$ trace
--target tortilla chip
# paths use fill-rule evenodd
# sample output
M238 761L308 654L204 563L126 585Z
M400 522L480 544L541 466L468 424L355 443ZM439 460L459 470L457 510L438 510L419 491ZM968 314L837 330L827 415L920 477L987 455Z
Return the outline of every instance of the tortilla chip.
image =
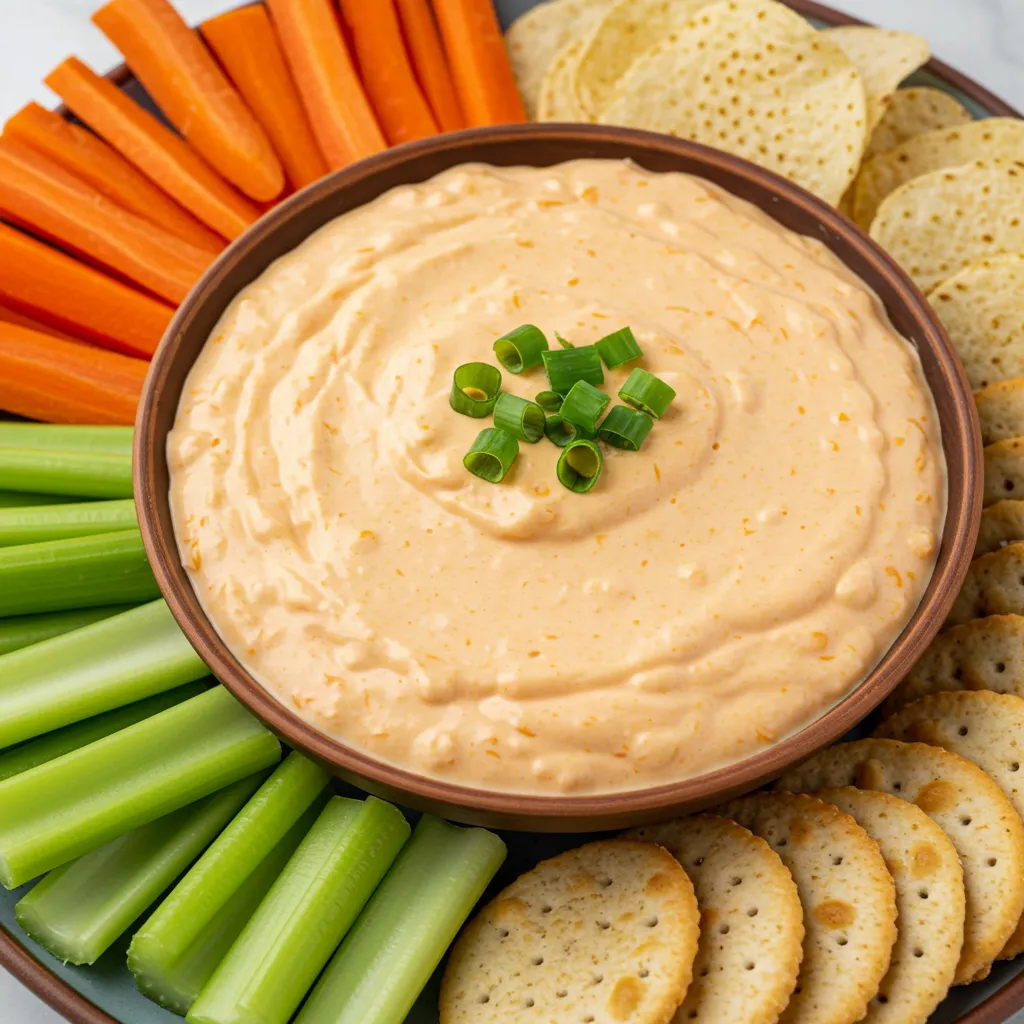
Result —
M541 121L572 122L588 122L592 120L577 104L572 86L572 79L582 53L584 44L583 40L574 40L567 44L559 53L543 79L537 107L536 120Z
M871 136L865 155L865 160L893 148L915 136L971 122L973 118L971 112L952 96L938 89L927 87L913 87L899 90L893 95L888 108Z
M839 46L780 3L723 3L708 7L637 61L617 87L616 97L600 117L601 123L628 125L691 139L744 157L785 176L835 205L854 179L866 137L865 95L860 75Z
M868 228L884 198L909 180L939 169L959 166L978 159L1024 159L1024 121L1013 118L991 118L916 136L897 147L875 157L863 166L858 177L854 202L854 219L863 227Z

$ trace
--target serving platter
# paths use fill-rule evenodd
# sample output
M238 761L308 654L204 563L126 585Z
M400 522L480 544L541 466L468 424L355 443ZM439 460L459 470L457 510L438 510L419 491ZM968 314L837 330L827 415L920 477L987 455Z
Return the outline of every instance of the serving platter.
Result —
M0 894L0 964L67 1019L84 1024L137 1024L169 1023L182 1020L141 996L125 966L126 938L116 944L94 965L85 969L63 964L24 936L14 922L14 906L30 886ZM1024 1007L1024 962L998 963L986 981L955 990L930 1018L936 1024L999 1024ZM910 79L913 84L930 85L951 93L969 108L975 117L1021 117L1017 111L970 79L939 61L932 61ZM575 845L589 837L578 835L502 833L509 849L508 860L490 888L497 890L539 860ZM790 6L819 26L862 23L856 19L809 0L785 0ZM409 1024L437 1024L437 974L408 1017ZM495 0L504 25L532 6L535 0ZM151 107L139 84L121 67L110 76L130 95ZM866 722L850 736L861 734L867 726Z

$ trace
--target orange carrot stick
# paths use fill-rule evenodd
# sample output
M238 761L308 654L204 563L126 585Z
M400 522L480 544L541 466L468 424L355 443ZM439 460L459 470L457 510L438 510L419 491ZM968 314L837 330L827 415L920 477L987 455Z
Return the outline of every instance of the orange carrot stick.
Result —
M0 323L12 324L50 335L68 341L75 341L79 340L70 335L60 331L26 314L19 312L11 307L0 304Z
M92 20L124 56L128 65L167 118L221 175L255 200L271 201L284 189L284 172L268 137L195 32L186 24L168 0L112 0L93 14Z
M266 0L275 28L321 149L331 169L336 169L385 149L386 142L353 65L331 0Z
M128 97L110 81L97 75L75 57L66 60L46 77L45 83L61 97L72 112L105 139L138 169L202 221L226 238L235 239L259 218L260 210L225 181L193 150L178 136Z
M431 108L435 120L442 131L455 131L466 127L466 122L459 104L435 21L427 0L396 0L403 33L411 58L415 74Z
M130 355L150 358L175 312L171 307L76 261L71 257L6 225L0 224L0 300L20 311L102 346Z
M289 182L294 188L301 188L328 174L327 163L319 148L265 7L258 4L233 10L201 23L203 37L267 133L279 155Z
M91 424L133 424L140 395L148 368L148 362L67 340L0 321L0 410L52 423Z
M151 223L124 210L50 160L14 139L0 137L0 211L8 220L21 225L94 262L111 269L170 302L179 304L214 258L207 250L199 249Z
M34 103L29 103L8 120L3 134L24 143L60 165L118 205L195 245L216 254L224 248L224 240L185 210L95 134Z
M434 8L461 106L470 127L522 122L527 119L509 62L503 38L491 0L434 0Z
M413 73L392 0L377 0L373 4L361 0L340 0L340 10L352 41L362 81L389 144L394 145L437 134L438 127Z

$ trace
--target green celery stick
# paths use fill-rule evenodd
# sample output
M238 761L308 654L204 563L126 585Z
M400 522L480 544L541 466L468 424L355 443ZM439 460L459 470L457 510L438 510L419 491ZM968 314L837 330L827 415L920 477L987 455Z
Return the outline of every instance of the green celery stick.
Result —
M164 601L159 600L0 657L0 749L195 680L208 674L208 669L182 634Z
M0 619L0 656L121 613L130 609L133 605L121 604L18 616Z
M330 962L296 1020L296 1024L401 1024L477 901L504 860L507 851L501 839L486 830L458 828L425 814L395 863Z
M47 505L74 502L80 500L73 496L34 494L23 492L0 490L0 508L17 507L26 507L38 505Z
M133 494L132 479L132 461L130 452L126 453L75 451L0 447L0 488L7 490L72 495L84 498L131 498Z
M328 799L329 791L324 790L270 852L233 893L201 931L194 935L182 956L172 961L148 955L134 939L128 950L128 965L141 992L151 1000L180 1015L185 1015L269 890L300 843L313 825Z
M92 965L199 854L206 847L265 778L265 773L258 773L120 837L49 873L15 906L16 919L24 931L49 952L65 962Z
M189 1024L286 1024L402 847L411 829L396 807L371 797L363 802L333 797L187 1013Z
M26 544L135 529L138 523L133 499L120 499L55 505L0 509L0 547Z
M133 428L129 426L90 426L12 422L0 422L0 447L10 448L53 449L64 451L76 451L132 454Z
M149 601L159 596L160 592L149 565L138 529L0 548L0 616L27 614L108 604Z
M61 728L20 744L0 754L0 781L54 759L138 722L204 692L209 688L203 681L186 684L176 688Z
M219 686L149 718L0 783L0 883L10 889L78 857L126 833L279 761L281 743L223 688Z

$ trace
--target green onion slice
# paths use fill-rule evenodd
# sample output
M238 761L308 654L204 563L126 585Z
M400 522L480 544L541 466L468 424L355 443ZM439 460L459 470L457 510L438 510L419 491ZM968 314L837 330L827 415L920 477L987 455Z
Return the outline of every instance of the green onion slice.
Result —
M573 424L564 420L558 413L547 417L545 428L545 434L550 441L558 447L564 447L581 436L577 427Z
M555 336L560 345L564 349L570 349L575 347L572 343L557 331L554 331Z
M643 354L641 349L630 327L627 326L602 338L596 342L595 346L608 369L613 369L635 359L640 358Z
M593 441L585 439L576 439L565 446L558 460L556 472L559 481L566 487L576 493L588 493L594 486L602 473L603 457L599 448Z
M548 390L538 393L535 397L535 402L544 410L548 412L557 412L560 408L563 402L563 396L553 391Z
M491 427L481 431L464 457L464 465L467 470L479 478L492 483L501 483L518 456L519 447L516 438L502 429Z
M591 437L596 433L598 421L611 400L609 395L585 381L577 381L569 391L560 409L560 414L562 418L580 428Z
M543 352L543 362L549 381L551 390L566 396L577 381L583 380L596 386L604 384L604 375L600 357L594 345Z
M498 360L506 370L513 374L519 374L541 364L543 352L549 349L548 342L542 331L534 325L525 324L503 335L494 342L493 349Z
M483 418L490 415L500 392L501 382L501 372L495 367L486 363L474 362L461 365L455 370L450 398L450 405L456 412L475 418Z
M623 402L659 420L676 396L675 390L656 376L636 367L618 393Z
M625 406L615 406L604 419L598 432L598 437L610 446L629 451L638 451L653 426L653 420L647 414Z
M519 441L525 441L529 443L536 443L544 436L546 421L545 413L538 404L508 393L500 394L494 407L494 426L510 434Z

